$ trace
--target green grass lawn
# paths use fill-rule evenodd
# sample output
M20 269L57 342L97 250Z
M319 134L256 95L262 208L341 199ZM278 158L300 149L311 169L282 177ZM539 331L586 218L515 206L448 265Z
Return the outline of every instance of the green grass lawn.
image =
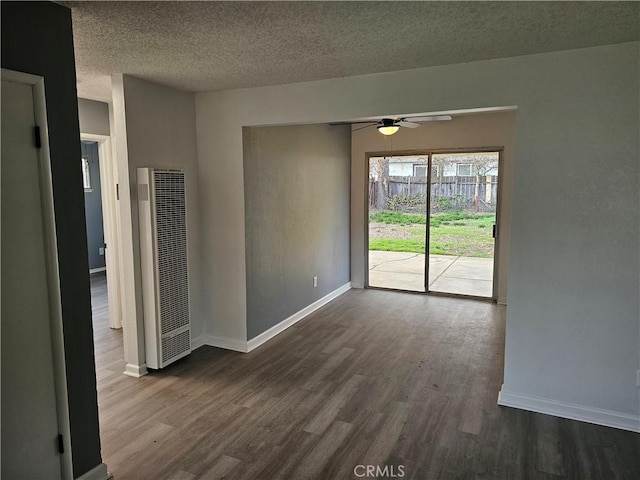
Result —
M425 215L388 211L379 211L374 213L370 214L370 222L377 222L391 224L409 225L414 224L426 224L426 217Z
M448 212L450 213L433 214L431 218L431 237L429 252L433 254L478 257L489 258L493 256L494 242L492 235L492 226L495 221L495 214L478 214L458 212ZM425 253L425 239L426 219L424 215L382 211L370 214L370 221L385 224L392 224L397 228L402 229L404 238L395 238L391 235L387 238L371 235L369 243L369 250L376 250L421 253Z

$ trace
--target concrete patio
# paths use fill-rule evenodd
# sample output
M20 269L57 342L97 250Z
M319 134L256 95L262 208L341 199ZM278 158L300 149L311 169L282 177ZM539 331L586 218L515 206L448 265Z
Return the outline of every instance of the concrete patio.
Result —
M429 255L430 272L429 287L430 291L487 297L492 297L493 269L493 258L483 258L441 255ZM425 255L404 252L369 251L369 286L424 292Z

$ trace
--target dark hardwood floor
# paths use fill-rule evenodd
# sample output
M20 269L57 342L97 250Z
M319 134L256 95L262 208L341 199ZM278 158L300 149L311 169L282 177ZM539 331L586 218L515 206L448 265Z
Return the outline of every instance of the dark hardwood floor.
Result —
M116 480L136 479L352 479L363 478L446 479L640 479L640 434L497 406L496 400L502 381L505 307L482 302L371 290L351 290L248 355L205 346L166 369L138 379L125 377L121 331L109 329L106 316L106 281L98 274L92 282L99 405L103 459ZM366 470L356 465L387 466L386 475L363 477Z

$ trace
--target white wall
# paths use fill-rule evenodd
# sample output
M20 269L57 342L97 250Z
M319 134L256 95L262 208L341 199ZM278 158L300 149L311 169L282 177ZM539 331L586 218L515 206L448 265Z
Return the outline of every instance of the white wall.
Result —
M413 176L414 171L414 167L413 163L389 163L389 176Z
M78 112L80 128L80 132L84 134L89 134L109 136L110 134L109 111L109 107L107 103L80 98L78 98Z
M513 179L515 155L516 111L504 111L456 116L452 121L425 123L422 128L410 129L401 129L391 137L384 137L374 128L359 130L353 133L352 146L352 184L351 275L352 285L357 288L363 288L365 279L365 231L368 226L366 215L367 176L366 153L371 152L423 150L436 150L492 147L504 147L500 175L500 207L498 247L497 294L499 303L507 304L507 287L513 195Z
M638 391L635 385L639 346L638 179L638 42L609 46L290 85L197 94L196 103L202 244L202 289L210 295L203 305L207 333L246 340L246 306L242 126L325 122L369 116L446 111L456 109L517 105L518 109L509 292L507 316L504 391L530 398L539 396L556 402L622 413L633 420L639 413ZM352 166L352 198L357 198L362 187L357 168ZM360 230L358 202L352 202L352 237ZM614 195L606 184L616 184ZM558 172L551 178L543 172Z
M138 167L180 168L185 170L187 194L187 219L189 267L189 279L192 331L192 337L196 338L203 333L204 325L199 306L202 289L200 282L200 220L198 201L198 172L197 168L194 94L184 92L125 75L113 75L112 80L114 103L114 119L116 134L119 167L126 166L118 169L121 207L130 202L130 208L121 208L124 243L122 247L124 276L126 284L124 290L126 307L123 317L125 324L125 359L131 366L129 373L134 373L134 367L143 365L145 359L134 354L135 342L140 350L143 336L137 334L142 331L142 310L136 177Z

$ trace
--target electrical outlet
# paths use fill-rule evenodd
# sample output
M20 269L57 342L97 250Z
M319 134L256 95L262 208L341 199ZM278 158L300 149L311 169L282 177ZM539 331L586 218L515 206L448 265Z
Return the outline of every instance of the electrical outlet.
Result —
M99 250L99 255L102 255L100 256L104 255L104 247L101 247L97 250Z
M313 286L315 289L318 285L318 278L319 277L315 276L313 278Z

